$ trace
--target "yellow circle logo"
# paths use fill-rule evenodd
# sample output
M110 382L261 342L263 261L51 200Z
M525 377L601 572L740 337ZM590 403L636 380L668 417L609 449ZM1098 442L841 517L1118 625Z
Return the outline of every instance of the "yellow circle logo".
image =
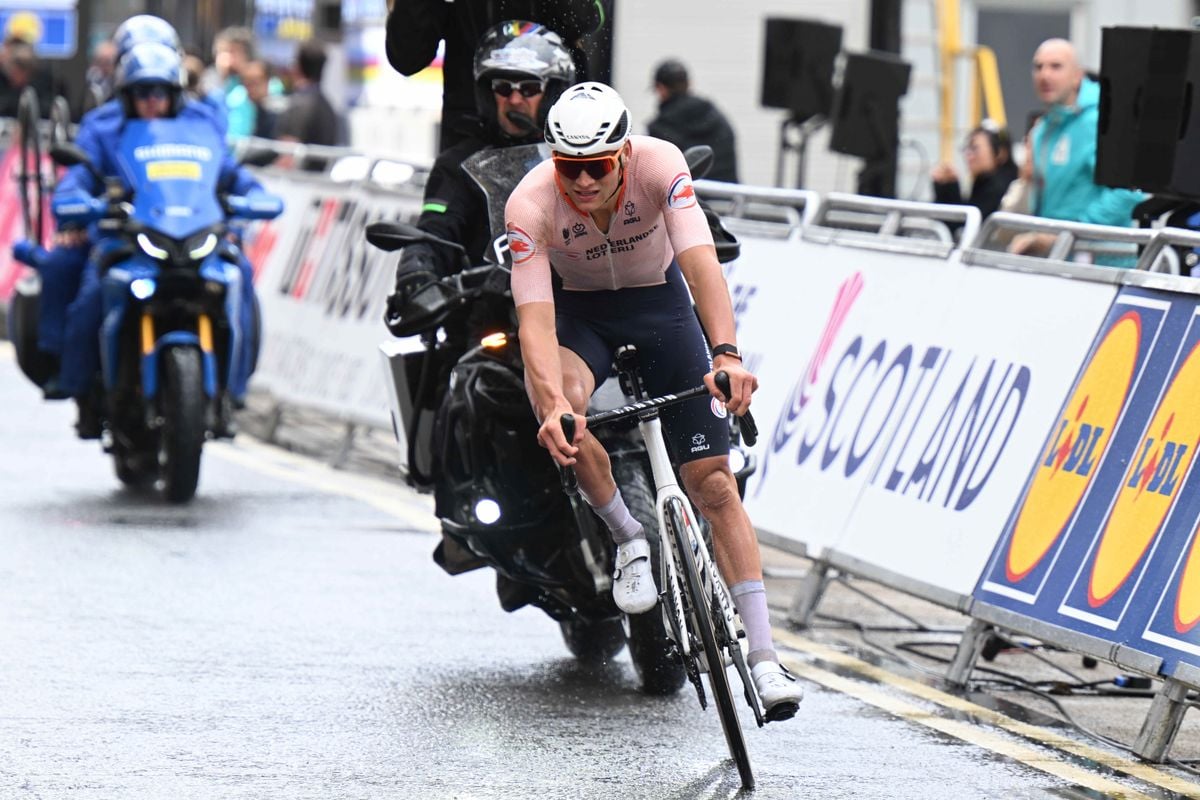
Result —
M1165 393L1136 452L1130 457L1130 464L1111 514L1102 535L1089 582L1088 601L1094 607L1102 605L1122 586L1153 540L1171 507L1191 463L1200 437L1200 413L1194 408L1200 387L1200 344L1192 348Z
M1008 581L1017 583L1033 570L1063 532L1097 470L1098 465L1130 390L1141 336L1141 321L1136 312L1130 310L1115 322L1097 348L1054 430L1014 525L1006 566Z

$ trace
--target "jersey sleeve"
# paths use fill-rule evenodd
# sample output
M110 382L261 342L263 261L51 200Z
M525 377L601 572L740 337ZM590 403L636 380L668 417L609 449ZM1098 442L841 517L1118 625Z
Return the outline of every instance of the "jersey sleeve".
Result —
M659 193L664 218L673 251L678 254L698 245L713 245L713 239L704 214L698 203L690 173L682 153L674 144L653 138L647 138L642 141L650 151L646 178L649 183L648 191Z
M512 262L511 288L514 304L518 306L533 302L553 302L553 293L550 262L546 237L546 212L538 201L537 183L546 179L545 170L535 170L525 177L513 192L506 204L505 215L507 235Z

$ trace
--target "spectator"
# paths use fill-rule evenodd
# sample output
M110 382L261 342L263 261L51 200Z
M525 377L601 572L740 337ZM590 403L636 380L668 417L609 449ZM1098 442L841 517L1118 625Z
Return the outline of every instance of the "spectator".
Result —
M320 84L326 60L325 48L319 41L311 39L302 43L297 50L293 92L287 108L280 114L276 122L275 135L278 140L324 146L334 146L342 143L340 118L321 90ZM325 160L306 157L301 165L301 169L320 170Z
M1002 199L1009 186L1017 177L1017 169L1012 159L1011 144L1008 134L988 119L983 124L971 131L963 149L964 159L971 182L970 194L965 202L978 208L984 217L998 210ZM958 173L951 164L943 162L934 167L931 173L935 202L950 204L964 204Z
M679 60L669 59L660 63L654 72L653 87L660 103L658 116L648 123L648 134L671 142L683 150L695 145L709 145L713 150L713 164L706 177L717 181L738 182L735 134L726 116L709 101L691 93L688 72Z
M1016 179L1011 183L1001 201L999 210L1007 212L1023 214L1030 214L1032 209L1030 195L1033 182L1033 165L1032 132L1034 127L1042 115L1042 111L1034 111L1027 117L1026 131L1022 141L1022 157L1019 165Z
M99 43L93 51L91 62L86 72L85 78L88 90L99 101L98 105L106 101L112 96L114 75L117 56L117 47L114 41L106 40Z
M228 125L227 138L231 141L252 135L255 125L255 109L242 82L242 71L246 64L254 58L254 42L252 33L247 28L234 26L224 29L217 34L213 45L214 73L208 76L208 86L203 87L205 94L219 94L223 96Z
M1098 83L1086 77L1072 45L1063 39L1049 39L1040 45L1033 58L1033 79L1035 91L1048 108L1031 136L1032 168L1031 212L1038 216L1061 220L1118 226L1131 226L1133 208L1145 197L1140 192L1099 186L1094 179L1100 91ZM1030 255L1046 255L1056 238L1053 234L1028 232L1016 235L1009 248L1011 252Z
M270 92L271 75L269 66L263 60L255 60L248 63L243 70L242 79L250 100L255 106L255 125L252 136L268 139L274 138L278 112L273 106L273 97Z
M473 63L476 47L486 30L503 21L516 19L539 23L558 33L573 55L578 81L590 78L582 45L582 38L599 30L606 20L597 0L492 0L488 3L466 0L451 3L444 0L395 0L386 19L386 50L389 63L402 75L413 75L428 66L436 57L440 41L444 41L442 122L439 141L439 153L465 139L480 135L481 121L476 112Z
M0 63L0 117L16 117L20 96L26 87L33 86L37 93L41 117L47 116L54 96L53 82L49 72L40 67L33 45L20 37L10 36L4 41L4 57Z

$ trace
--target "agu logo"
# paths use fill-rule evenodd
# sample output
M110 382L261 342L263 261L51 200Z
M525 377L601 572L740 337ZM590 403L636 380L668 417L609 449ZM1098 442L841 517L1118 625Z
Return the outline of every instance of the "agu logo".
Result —
M512 226L507 231L509 247L513 260L514 266L524 263L534 256L536 252L536 246L532 238L528 234L518 227Z
M668 194L668 206L673 209L682 209L690 207L696 204L695 191L688 173L680 173L672 181Z
M1130 460L1130 465L1100 540L1088 587L1088 602L1094 607L1104 604L1126 581L1154 539L1173 504L1194 457L1196 447L1200 439L1200 411L1196 407L1196 399L1200 394L1200 344L1193 346L1165 391L1137 450Z
M1016 584L1034 569L1064 531L1094 476L1099 458L1103 453L1129 393L1137 364L1141 332L1141 320L1136 312L1131 311L1119 318L1108 330L1075 388L1043 454L1014 525L1005 567L1008 580Z

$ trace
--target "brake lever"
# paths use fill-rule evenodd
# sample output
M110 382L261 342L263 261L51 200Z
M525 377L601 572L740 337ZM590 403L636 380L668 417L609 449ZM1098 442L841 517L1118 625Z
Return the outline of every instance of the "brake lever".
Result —
M757 442L758 434L758 429L751 413L748 408L742 416L735 416L743 441L748 447L752 447ZM729 377L725 370L720 370L714 376L714 381L727 402L731 396L731 387Z

